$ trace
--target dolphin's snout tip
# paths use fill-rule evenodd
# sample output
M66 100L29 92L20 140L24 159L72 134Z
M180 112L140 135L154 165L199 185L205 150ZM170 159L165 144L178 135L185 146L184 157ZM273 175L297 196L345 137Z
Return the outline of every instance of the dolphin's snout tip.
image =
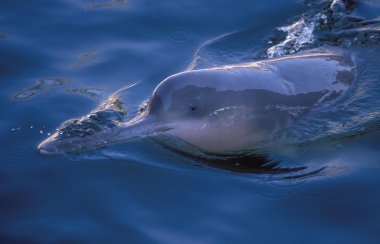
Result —
M51 155L52 153L48 151L43 149L39 149L39 152L43 155Z
M38 147L38 151L39 149L40 154L48 156L55 154L61 153L58 150L53 147L48 147L49 143L43 143L45 142L41 143Z
M41 154L47 156L49 156L61 153L61 152L57 150L53 150L42 148L38 148L38 149L40 153Z

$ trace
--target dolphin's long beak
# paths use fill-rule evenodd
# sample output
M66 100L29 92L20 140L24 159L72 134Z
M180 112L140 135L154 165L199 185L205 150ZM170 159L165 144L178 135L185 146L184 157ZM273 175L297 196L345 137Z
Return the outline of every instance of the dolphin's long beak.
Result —
M51 155L61 153L77 153L98 148L102 148L108 145L120 143L133 139L152 134L157 131L163 131L163 129L155 126L154 119L148 116L131 123L123 124L114 127L110 129L106 129L89 136L68 138L61 139L59 133L57 132L47 139L39 144L38 148L41 154L46 155Z

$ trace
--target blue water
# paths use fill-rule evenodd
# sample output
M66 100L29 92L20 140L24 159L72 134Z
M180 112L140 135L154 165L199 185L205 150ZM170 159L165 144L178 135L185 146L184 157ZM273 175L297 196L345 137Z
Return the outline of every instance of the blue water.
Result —
M320 38L299 48L291 45L282 50L283 33L274 28L288 26L303 17L308 24L330 1L307 0L301 1L292 0L188 1L80 0L31 1L1 0L0 5L0 132L0 243L380 243L380 237L380 161L379 124L380 66L379 19L370 24L353 26L354 21L321 28L316 35ZM136 107L148 98L158 83L168 76L186 70L193 61L193 68L199 68L264 59L271 55L266 51L277 43L284 54L315 48L341 48L355 56L358 76L349 93L330 107L324 107L299 120L279 136L281 143L291 144L280 151L299 165L314 169L326 168L312 177L289 180L273 180L270 174L239 174L203 166L190 159L166 150L154 141L146 139L126 143L115 148L109 147L95 154L42 156L37 149L38 144L55 132L63 121L87 115L111 94L129 84L138 82L124 97L128 107ZM380 0L361 0L352 6L346 15L357 18L356 22L373 20L380 17Z

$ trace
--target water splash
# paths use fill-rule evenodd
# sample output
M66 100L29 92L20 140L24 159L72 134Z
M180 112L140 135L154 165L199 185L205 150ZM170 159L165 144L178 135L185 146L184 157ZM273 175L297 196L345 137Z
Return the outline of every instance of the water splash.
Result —
M380 19L369 20L365 20L351 15L356 7L356 2L351 0L334 0L332 1L311 1L307 1L301 2L308 6L313 6L318 5L317 11L314 9L304 14L288 26L277 27L273 36L268 37L266 42L275 44L267 49L266 54L268 58L278 57L295 53L300 51L323 46L339 46L344 48L353 46L377 44L380 40Z

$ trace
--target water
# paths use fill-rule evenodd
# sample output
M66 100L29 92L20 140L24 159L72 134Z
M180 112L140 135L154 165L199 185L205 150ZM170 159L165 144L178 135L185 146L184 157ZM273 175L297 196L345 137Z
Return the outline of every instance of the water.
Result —
M0 187L0 238L2 243L268 243L379 243L380 213L377 209L380 203L379 134L379 64L380 45L377 37L380 33L378 21L370 21L380 17L380 4L379 0L361 1L342 10L337 0L333 9L328 1L281 1L209 1L103 1L5 1L0 2L0 110L1 152ZM156 85L167 76L189 69L244 62L311 49L342 48L353 55L357 63L357 80L345 97L330 106L317 109L279 133L269 144L278 143L278 155L289 159L282 162L281 167L306 167L302 174L284 173L281 178L291 176L292 180L273 180L279 177L266 171L262 174L232 173L205 165L167 150L154 140L147 138L97 150L91 154L44 156L37 151L37 145L57 130L62 122L87 115L102 103L114 92L128 85L138 83L122 93L127 107L136 108L149 97ZM311 37L309 28L316 28Z

